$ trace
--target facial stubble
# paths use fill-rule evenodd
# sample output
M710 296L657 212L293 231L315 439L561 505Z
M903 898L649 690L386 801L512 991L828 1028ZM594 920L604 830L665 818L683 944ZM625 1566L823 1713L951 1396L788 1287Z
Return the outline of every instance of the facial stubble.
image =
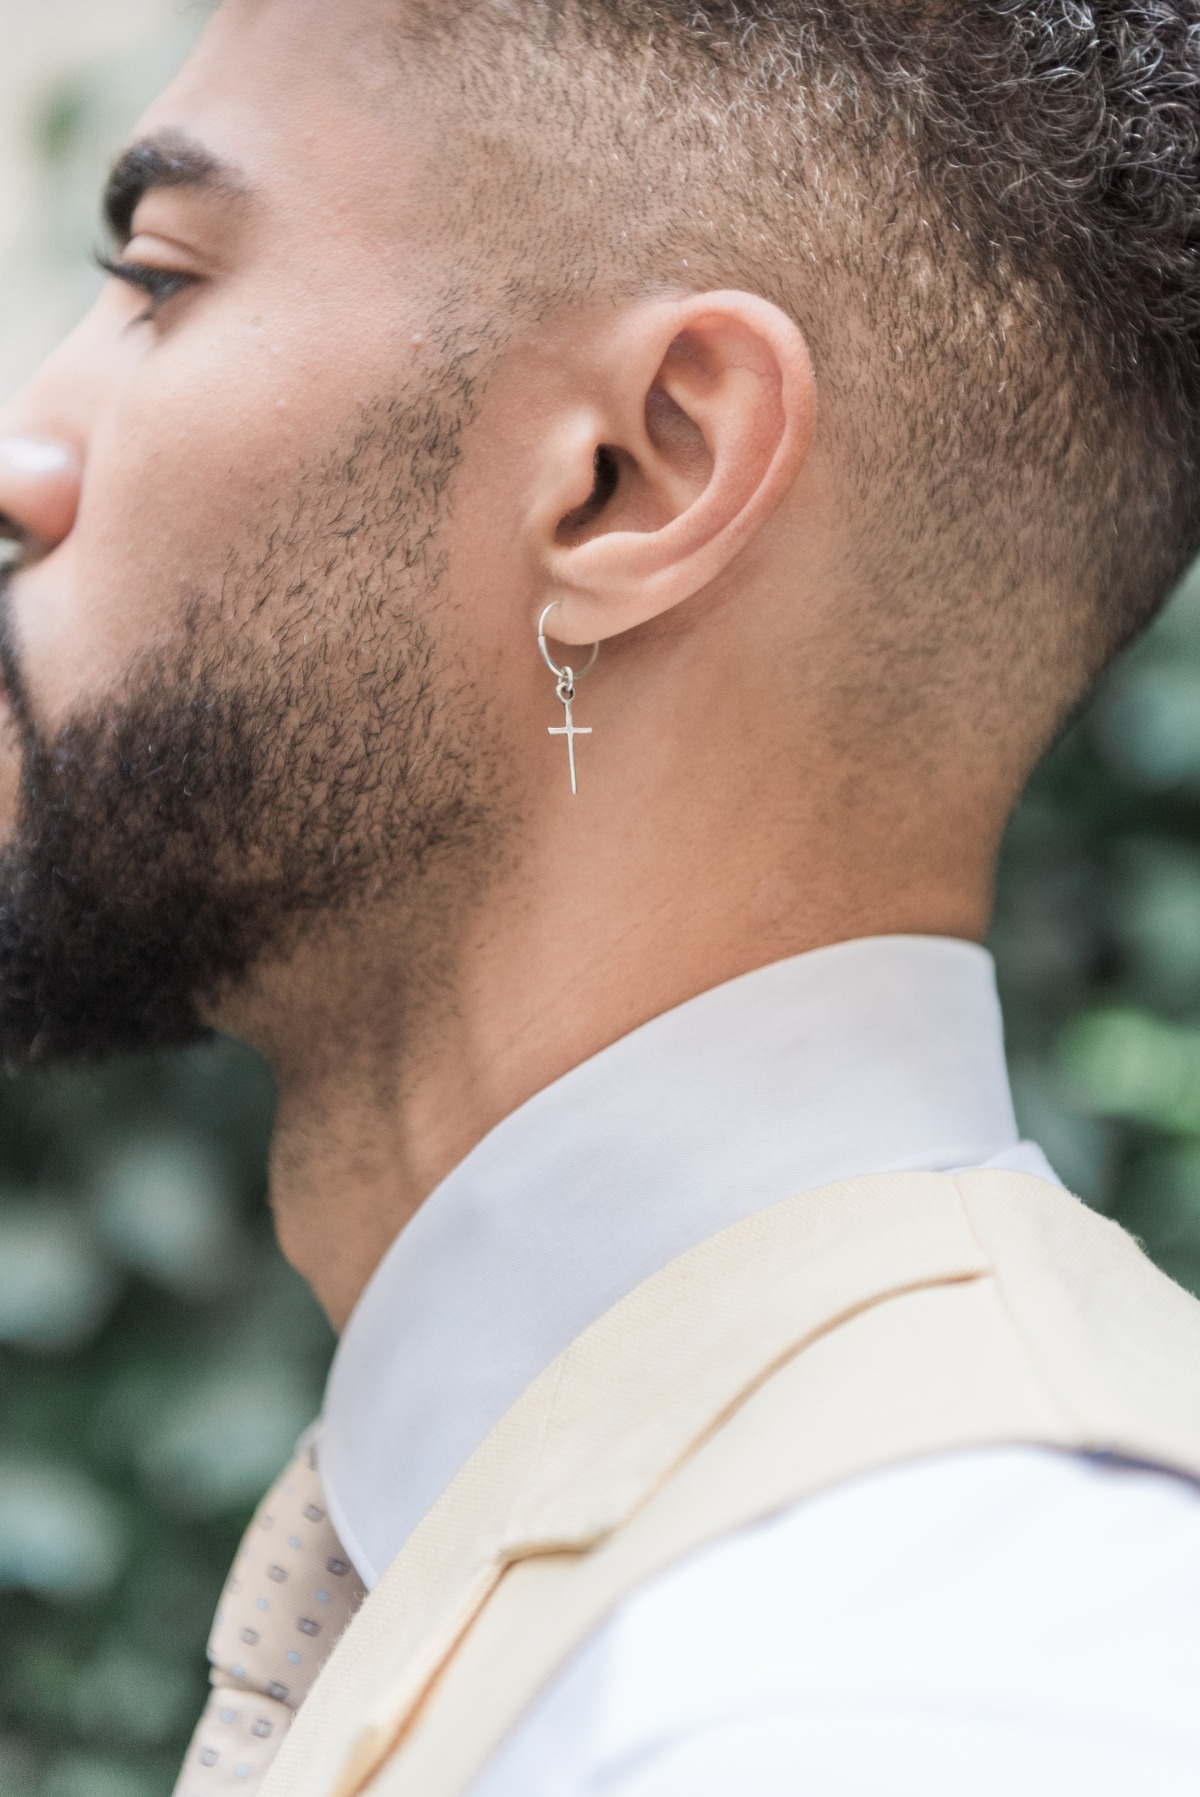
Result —
M90 704L49 737L39 729L6 603L0 606L0 658L22 754L17 826L0 856L0 1055L7 1062L86 1060L118 1052L190 1043L266 963L284 964L299 942L337 926L342 945L381 914L408 939L392 947L393 991L382 996L399 1028L413 993L429 994L456 909L477 902L497 858L508 783L487 706L449 647L441 543L461 434L462 415L423 396L418 404L393 401L311 469L229 562L215 591L195 590L164 649L135 659L118 694ZM265 612L273 620L269 645L244 622Z

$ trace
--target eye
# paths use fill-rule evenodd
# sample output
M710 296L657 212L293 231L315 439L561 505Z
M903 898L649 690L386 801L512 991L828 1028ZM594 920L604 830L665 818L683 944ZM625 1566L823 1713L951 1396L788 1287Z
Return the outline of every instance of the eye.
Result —
M150 302L144 317L149 318L182 291L196 282L197 276L175 270L169 270L133 260L121 260L98 253L96 260L99 267L109 275L144 294Z

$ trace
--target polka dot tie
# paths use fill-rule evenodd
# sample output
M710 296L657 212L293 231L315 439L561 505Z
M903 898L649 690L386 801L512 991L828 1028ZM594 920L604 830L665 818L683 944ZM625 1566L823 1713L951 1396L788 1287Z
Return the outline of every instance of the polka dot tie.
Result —
M299 1706L364 1595L364 1587L344 1553L326 1514L313 1445L306 1443L261 1504L241 1544L214 1620L208 1648L213 1689L194 1735L175 1790L175 1797L223 1797L227 1793L252 1794L262 1781Z

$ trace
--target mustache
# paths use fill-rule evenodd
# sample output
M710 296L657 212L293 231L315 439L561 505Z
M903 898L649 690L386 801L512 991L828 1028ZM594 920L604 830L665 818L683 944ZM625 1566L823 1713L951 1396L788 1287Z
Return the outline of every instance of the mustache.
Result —
M15 570L0 571L0 681L21 737L29 744L38 740L28 688L25 680L15 633L12 598Z

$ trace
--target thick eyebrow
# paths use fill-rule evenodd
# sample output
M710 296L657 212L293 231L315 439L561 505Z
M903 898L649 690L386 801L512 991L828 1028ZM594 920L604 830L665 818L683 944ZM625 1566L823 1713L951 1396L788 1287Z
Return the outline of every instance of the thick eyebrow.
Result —
M246 195L246 183L239 170L181 135L170 134L145 139L131 146L119 158L109 176L102 203L104 217L113 235L122 246L129 241L134 215L143 197L152 189L167 187L195 189L239 199Z

